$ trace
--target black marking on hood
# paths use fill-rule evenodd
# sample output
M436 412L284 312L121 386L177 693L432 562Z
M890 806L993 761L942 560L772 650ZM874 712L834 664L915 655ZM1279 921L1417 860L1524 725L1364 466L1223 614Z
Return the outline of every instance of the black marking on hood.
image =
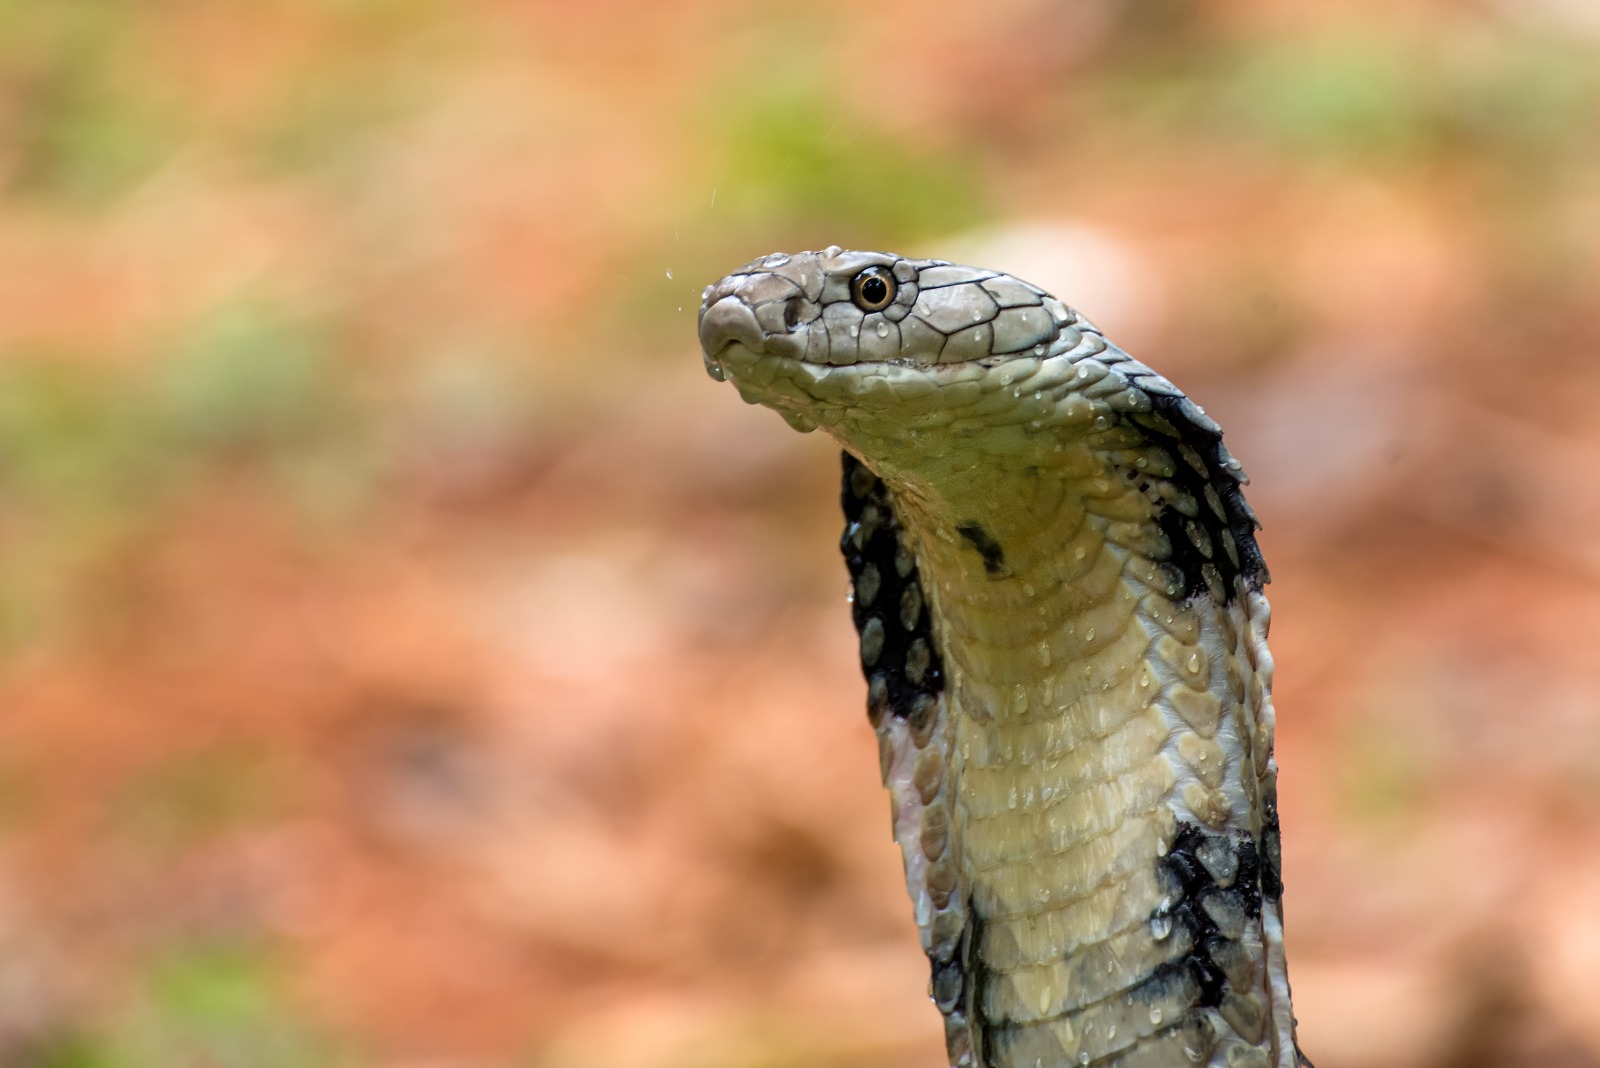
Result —
M1151 411L1127 417L1153 442L1165 448L1177 471L1171 478L1160 479L1128 467L1123 475L1146 490L1156 503L1156 521L1172 546L1168 562L1181 573L1180 601L1208 592L1219 606L1235 600L1241 576L1249 589L1258 590L1271 580L1254 535L1260 524L1242 494L1241 473L1223 446L1221 433L1197 422L1185 411L1193 406L1184 397L1150 393ZM1169 483L1197 505L1197 515L1186 515L1149 487L1157 481Z
M1281 843L1275 777L1270 777L1262 792L1263 826L1261 838L1261 890L1266 897L1276 902L1281 901L1283 890L1281 871Z
M904 541L887 486L863 464L847 452L842 454L842 503L846 524L840 543L852 584L852 616L859 635L862 670L868 682L868 712L875 728L886 712L920 727L930 712L931 699L944 689L943 662L934 639L931 616L915 559Z
M1152 918L1153 925L1171 924L1188 932L1190 948L1184 955L1157 969L1156 975L1166 974L1170 982L1187 972L1197 986L1199 1007L1220 1006L1228 982L1222 963L1229 943L1242 940L1246 927L1260 922L1262 903L1262 876L1258 843L1248 835L1211 833L1184 821L1160 866L1173 904L1158 911Z
M1005 562L1003 550L995 538L978 522L966 522L957 526L956 531L980 555L986 573L991 576L998 576L1005 573Z

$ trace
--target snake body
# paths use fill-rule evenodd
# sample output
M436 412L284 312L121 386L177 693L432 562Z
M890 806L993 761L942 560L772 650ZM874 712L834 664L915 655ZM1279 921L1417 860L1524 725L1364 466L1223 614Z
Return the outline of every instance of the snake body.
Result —
M1240 467L1223 446L1219 426L1169 382L1110 343L1089 321L1041 289L998 271L837 248L760 258L705 289L698 326L708 372L806 432L821 426L843 445L843 539L868 700L906 877L953 1068L1212 1065L1233 1068L1292 1068L1305 1063L1296 1046L1284 952L1265 570Z

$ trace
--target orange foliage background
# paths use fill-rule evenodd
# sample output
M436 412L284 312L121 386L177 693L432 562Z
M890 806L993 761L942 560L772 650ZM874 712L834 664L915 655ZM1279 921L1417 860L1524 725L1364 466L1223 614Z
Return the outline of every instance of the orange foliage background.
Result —
M1600 15L1583 0L1393 0L1335 5L1139 0L765 4L398 0L154 0L134 5L0 0L0 1064L28 1068L937 1066L942 1046L891 840L837 560L834 452L704 378L693 327L700 286L765 251L843 244L980 261L1049 285L1215 413L1248 469L1272 568L1290 957L1303 1045L1321 1068L1600 1065L1600 418Z

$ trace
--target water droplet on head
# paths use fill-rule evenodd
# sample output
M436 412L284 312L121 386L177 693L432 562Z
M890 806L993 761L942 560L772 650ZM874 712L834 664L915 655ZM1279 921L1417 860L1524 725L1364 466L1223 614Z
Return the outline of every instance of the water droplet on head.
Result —
M975 322L981 322L983 319L983 312L980 310L975 310L972 314L972 320Z
M878 337L882 338L888 336L889 332L889 327L887 323L882 321L879 321L876 326L876 332Z
M1163 1016L1163 1012L1161 1008L1157 1007L1152 1007L1149 1014L1150 1022L1154 1025L1158 1025L1162 1022Z
M674 276L670 267L665 270L665 275L668 280L672 280Z
M1170 915L1158 915L1151 920L1151 933L1153 938L1158 941L1164 940L1172 934L1173 922Z

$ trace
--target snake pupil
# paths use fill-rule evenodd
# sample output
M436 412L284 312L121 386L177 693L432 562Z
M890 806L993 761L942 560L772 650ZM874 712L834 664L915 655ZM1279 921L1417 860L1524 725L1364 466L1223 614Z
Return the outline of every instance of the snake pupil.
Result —
M857 275L852 282L852 294L854 302L864 311L872 312L881 310L891 302L895 294L895 285L893 279L884 268L875 266L868 268Z

